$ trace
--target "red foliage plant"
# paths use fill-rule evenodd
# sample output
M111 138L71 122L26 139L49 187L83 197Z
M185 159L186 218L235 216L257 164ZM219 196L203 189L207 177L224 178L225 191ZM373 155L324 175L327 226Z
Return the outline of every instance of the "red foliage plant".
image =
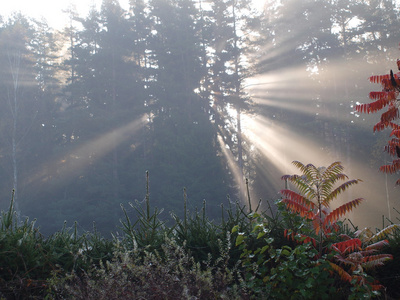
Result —
M355 208L362 202L363 198L357 198L343 204L331 211L330 206L331 202L350 187L362 181L358 179L348 180L347 174L341 173L344 169L340 162L334 162L330 166L317 168L312 164L305 165L295 160L293 164L302 171L302 175L284 175L282 179L294 185L298 191L288 189L280 190L283 197L282 201L287 210L311 222L315 237L301 233L285 230L285 236L294 240L296 236L301 243L312 243L315 247L319 246L319 258L323 253L323 243L326 247L326 252L334 254L333 260L328 261L332 268L340 277L344 281L357 286L363 286L372 291L381 289L383 286L376 282L370 283L365 276L364 270L375 268L392 259L392 255L376 253L383 247L388 245L388 241L381 239L399 229L399 225L392 225L375 234L368 229L357 231L354 238L344 234L337 236L341 241L331 244L330 237L333 232L338 233L340 228L337 223L341 217ZM339 181L345 181L338 185Z
M347 202L333 210L330 209L331 202L335 200L340 194L352 186L362 181L360 179L346 180L349 178L342 172L344 168L340 162L335 162L327 167L317 167L312 164L305 165L297 161L292 162L302 173L302 175L284 175L282 179L292 184L298 191L288 189L280 190L283 197L282 201L288 210L296 214L305 219L311 220L315 234L319 238L317 242L313 237L303 236L305 242L311 241L314 245L319 244L319 254L322 255L323 245L324 242L330 234L338 229L337 221L346 214L359 205L364 200L360 197ZM293 238L297 233L285 231L285 236ZM342 181L338 186L336 184Z
M398 101L398 97L400 92L400 72L394 74L391 69L390 74L382 75L375 75L370 77L370 82L375 83L380 83L382 86L382 91L376 91L370 92L369 97L373 101L369 103L356 105L355 110L361 113L375 113L383 109L387 109L382 114L380 120L373 128L374 131L382 131L388 127L392 130L390 135L392 138L386 146L384 150L392 156L395 157L391 164L381 166L379 171L386 173L393 174L400 170L400 125L396 124L394 121L399 119L400 117ZM397 60L397 66L400 71L400 60ZM400 178L395 184L400 185Z

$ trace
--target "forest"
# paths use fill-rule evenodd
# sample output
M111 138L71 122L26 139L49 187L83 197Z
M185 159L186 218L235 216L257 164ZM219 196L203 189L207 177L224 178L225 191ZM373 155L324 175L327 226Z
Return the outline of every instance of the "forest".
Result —
M65 9L70 21L61 31L50 28L45 20L36 20L18 13L0 22L0 100L1 208L6 211L13 188L16 211L21 218L36 219L43 233L50 234L60 229L65 222L71 227L76 220L80 230L91 230L94 226L105 235L117 230L124 215L121 206L133 212L131 203L144 201L148 183L152 203L161 210L166 220L172 214L183 217L185 198L190 209L201 209L204 201L210 218L219 220L221 207L238 202L247 203L247 187L256 206L260 198L265 206L269 202L273 205L283 187L281 176L292 171L291 161L327 165L334 161L341 161L352 176L364 180L365 184L356 193L367 194L368 202L354 222L371 226L382 226L382 215L390 219L399 192L394 188L395 176L378 173L378 167L388 159L382 150L389 135L373 132L374 116L361 115L353 109L357 104L369 102L368 93L377 87L368 82L369 75L389 73L399 55L399 12L395 2L386 0L366 1L346 0L266 1L263 11L254 10L250 1L214 0L132 0L127 11L115 0L104 0L100 8L93 6L88 15L80 16L73 6Z
M130 0L129 8L123 8L117 0L103 0L100 7L93 5L87 15L80 15L72 5L64 9L69 21L62 29L52 28L44 19L38 20L17 12L0 18L0 266L0 299L399 299L400 209L399 205L400 135L398 96L400 92L400 10L396 0L266 0L263 9L256 9L251 0Z

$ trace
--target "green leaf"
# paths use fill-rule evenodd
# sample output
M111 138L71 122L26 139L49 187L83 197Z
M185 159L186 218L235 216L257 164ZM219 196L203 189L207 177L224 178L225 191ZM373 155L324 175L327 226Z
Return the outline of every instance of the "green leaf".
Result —
M232 231L230 232L234 233L238 231L239 226L237 225L235 225L232 229Z
M236 246L240 245L244 242L245 236L243 235L238 235L236 239L236 243L235 244Z
M265 232L260 232L257 237L257 239L258 239L264 236L265 234Z

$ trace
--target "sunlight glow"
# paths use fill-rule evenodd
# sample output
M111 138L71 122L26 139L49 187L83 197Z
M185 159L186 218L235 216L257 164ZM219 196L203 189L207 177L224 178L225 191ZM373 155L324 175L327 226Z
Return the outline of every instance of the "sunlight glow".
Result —
M393 62L387 59L387 53L382 53L380 69L376 69L376 65L369 65L362 57L353 59L351 66L341 57L320 69L318 77L307 74L305 66L281 66L249 79L245 88L252 97L253 101L265 112L251 119L244 133L261 157L260 163L256 179L266 182L270 182L279 197L278 191L285 186L280 177L285 174L299 174L299 170L293 167L292 161L296 160L306 164L311 163L317 166L326 166L335 161L341 161L345 167L344 173L348 175L350 179L363 179L362 183L349 190L333 203L333 208L353 199L361 197L365 199L364 203L348 216L352 222L361 228L368 226L374 226L382 228L382 217L389 215L387 203L392 203L395 207L394 199L398 199L398 191L394 188L394 181L378 171L369 161L363 161L363 157L350 157L345 153L340 153L325 141L309 135L305 131L301 132L294 126L289 127L293 120L280 119L281 115L288 117L295 116L300 120L318 120L333 127L335 123L342 122L351 126L363 126L373 130L368 124L375 124L380 115L370 115L366 118L360 118L353 112L355 104L369 102L368 92L381 89L379 85L368 83L368 77L374 74L385 74L392 68ZM278 53L273 51L267 53L265 61L279 60ZM354 71L349 72L350 67L360 73L359 78L354 78ZM347 147L358 147L349 141ZM319 99L319 95L324 95L323 102ZM362 119L355 125L356 119ZM330 141L336 141L333 135ZM365 87L360 92L359 87Z
M100 8L103 0L30 0L15 0L11 1L2 1L0 15L8 17L14 12L20 12L24 15L40 20L45 18L50 26L60 31L68 22L68 16L62 12L72 5L75 6L80 16L85 17L88 13L91 7L96 6L94 7ZM265 1L253 0L253 6L258 10L262 9ZM128 10L130 0L117 0L123 9Z
M294 131L289 129L283 124L277 121L271 121L260 116L255 121L255 127L253 128L254 136L258 137L256 140L252 141L265 157L271 160L277 169L284 173L292 172L296 170L291 163L293 160L308 161L312 158L312 163L316 165L326 165L333 159L329 158L323 146L312 140L304 136L300 136Z
M61 30L68 22L68 15L62 12L72 5L75 6L78 12L82 16L86 16L92 6L100 7L103 0L33 0L15 0L11 1L2 1L1 6L1 15L8 17L14 12L20 12L24 15L40 20L43 18L47 19L48 24L56 29ZM120 6L126 9L129 8L129 0L119 0Z
M356 96L349 93L355 93L354 87L368 84L368 77L375 73L379 73L379 70L375 70L361 58L352 60L352 68L359 70L360 78L349 77L354 73L348 71L348 63L339 58L337 60L330 63L329 68L322 70L317 78L307 75L304 66L285 68L258 75L250 79L249 83L245 89L251 95L254 102L261 107L280 109L287 112L299 113L312 116L318 115L322 119L329 121L338 121L351 123L357 117L354 113L354 105L359 102L368 102L368 91L360 98L360 93ZM385 74L390 70L390 62L382 64L382 73ZM329 93L330 99L325 96L323 103L319 99L320 95ZM339 106L345 107L346 114L339 113ZM371 84L371 90L381 88L375 84ZM374 115L368 118L373 119Z
M284 124L259 117L254 120L253 136L257 138L251 140L264 159L268 160L268 163L264 165L257 177L274 183L277 192L284 187L284 183L280 180L280 176L287 174L300 174L299 170L292 165L292 161L296 160L306 164L311 163L317 166L326 166L335 161L342 161L337 157L333 157L321 143L315 140L297 134L293 131L286 128ZM357 213L350 213L348 216L354 224L356 224L362 228L368 226L382 227L379 216L388 215L388 210L387 205L383 205L386 200L382 195L389 193L388 197L396 197L397 191L392 188L388 191L384 190L387 183L387 177L371 166L358 158L355 157L342 162L345 167L344 173L349 176L349 179L362 179L362 183L350 189L331 204L333 209L349 201L360 197L365 199L364 203L357 209ZM388 184L394 186L393 182Z
M56 158L53 162L49 163L40 170L34 176L30 176L29 182L34 184L37 180L48 181L51 177L56 176L65 180L69 180L73 177L78 176L91 164L95 161L102 158L128 139L132 139L139 129L143 128L146 121L146 116L142 116L142 117L133 121L126 125L111 131L94 140L90 141L78 148L73 150L63 157ZM49 174L49 169L53 170Z
M217 138L221 151L227 162L229 170L232 174L236 184L241 187L244 186L244 179L238 167L237 163L230 150L227 148L225 143L222 137L218 134ZM243 189L241 189L242 195L240 195L240 199L245 199L245 194Z

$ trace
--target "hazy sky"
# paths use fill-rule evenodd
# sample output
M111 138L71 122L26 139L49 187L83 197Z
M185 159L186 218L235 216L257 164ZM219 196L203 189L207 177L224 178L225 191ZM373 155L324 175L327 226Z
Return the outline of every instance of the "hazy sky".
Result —
M60 29L67 23L67 15L62 12L65 9L71 4L75 5L79 13L84 16L86 15L90 7L94 4L98 7L100 7L102 0L1 0L1 6L0 14L3 16L8 16L11 12L20 11L25 15L39 19L44 16L50 26ZM120 5L126 9L128 6L129 0L119 0Z
M36 19L41 19L41 17L45 17L51 27L61 29L67 22L67 15L61 12L71 4L75 5L78 11L81 16L86 16L87 13L90 7L94 4L98 7L100 7L102 0L0 0L0 15L8 17L11 12L20 11L25 15L33 17ZM129 7L129 0L118 0L121 6L126 9ZM257 8L261 8L263 0L253 0L254 4Z

